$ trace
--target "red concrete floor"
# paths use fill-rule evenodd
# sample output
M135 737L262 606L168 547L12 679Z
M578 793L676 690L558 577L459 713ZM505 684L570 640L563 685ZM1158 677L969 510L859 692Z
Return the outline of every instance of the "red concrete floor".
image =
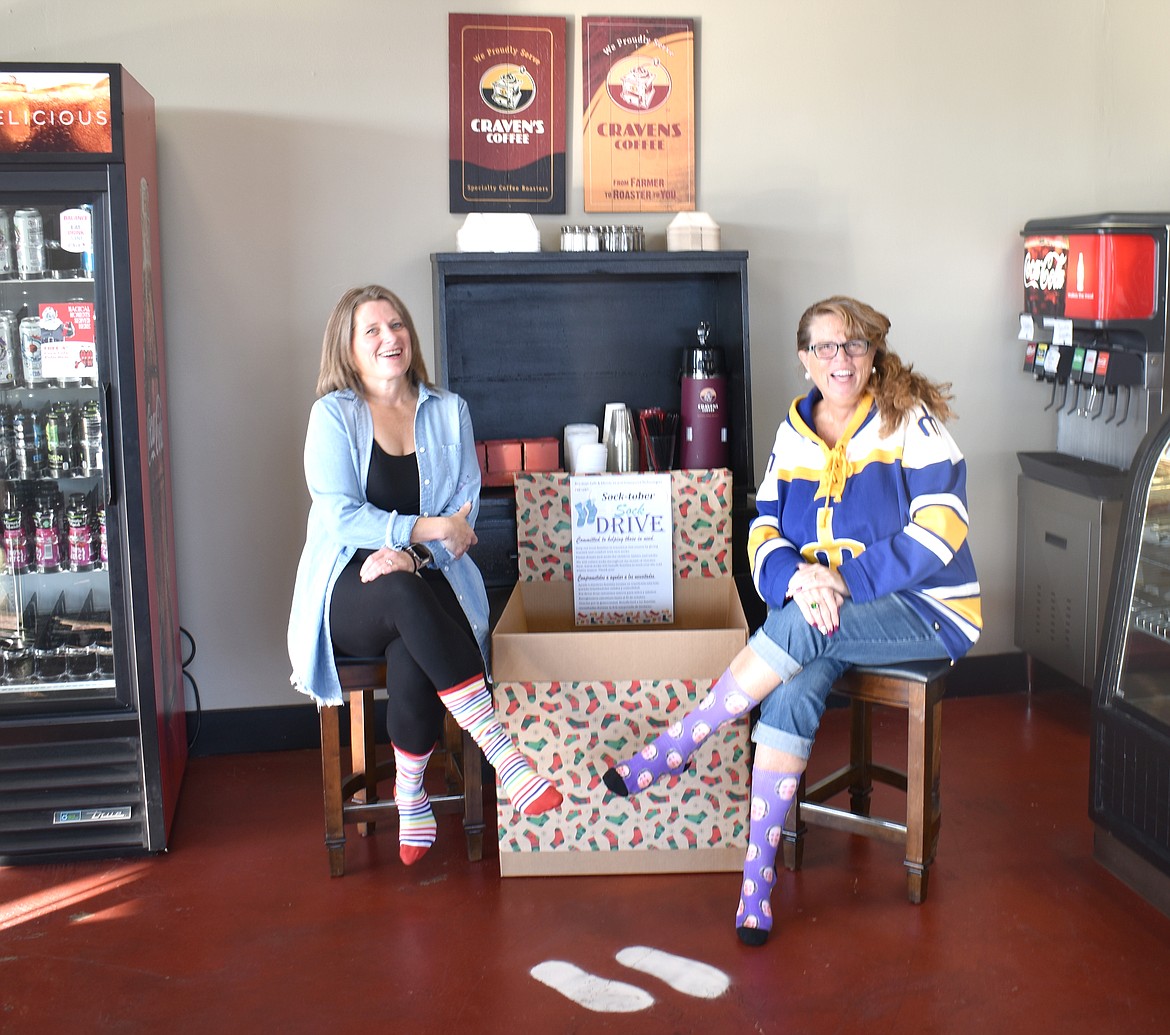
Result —
M783 872L773 899L778 925L767 947L748 950L734 936L738 874L501 879L493 845L482 863L468 864L457 817L440 816L440 844L409 870L398 862L394 824L347 846L348 874L330 879L323 842L317 754L304 752L196 759L188 770L170 852L146 859L0 868L0 1030L7 1035L51 1033L323 1032L638 1033L1164 1032L1170 1025L1170 922L1093 861L1087 805L1089 711L1086 690L1059 688L948 701L944 705L942 835L925 905L910 906L897 848L811 827L801 874ZM530 969L547 960L565 960L601 978L639 987L653 999L643 1010L621 1014L588 1010L531 977ZM731 981L719 998L699 999L617 961L620 949L638 945L654 947L711 965ZM845 743L845 711L829 711L812 768L830 768ZM893 712L880 723L882 748L897 755L901 718Z

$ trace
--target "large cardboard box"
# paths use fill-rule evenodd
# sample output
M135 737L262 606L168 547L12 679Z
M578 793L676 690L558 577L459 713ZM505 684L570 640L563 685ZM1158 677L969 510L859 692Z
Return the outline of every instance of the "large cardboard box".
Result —
M726 566L730 524L730 475L725 472L674 472L672 490L675 506L675 621L670 625L603 627L574 625L572 583L559 575L572 572L565 539L569 483L564 475L517 475L518 516L521 523L521 573L525 572L525 541L529 542L530 580L518 583L492 635L496 712L539 771L554 780L566 798L560 809L534 818L522 817L506 802L499 807L499 855L503 876L741 870L749 822L749 720L745 717L719 730L698 750L684 774L665 778L641 795L626 799L609 794L600 777L615 760L633 753L697 703L747 640L748 628L735 585Z

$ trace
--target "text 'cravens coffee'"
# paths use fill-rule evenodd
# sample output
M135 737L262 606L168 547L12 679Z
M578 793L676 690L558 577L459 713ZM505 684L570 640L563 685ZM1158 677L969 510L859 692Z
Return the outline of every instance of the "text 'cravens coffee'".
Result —
M113 148L110 83L106 73L7 71L0 67L0 152L73 153L108 154Z
M564 18L453 14L449 16L450 176L451 211L564 212Z
M695 140L694 97L694 22L688 19L603 17L583 18L584 138L585 211L681 211L695 208L694 152Z

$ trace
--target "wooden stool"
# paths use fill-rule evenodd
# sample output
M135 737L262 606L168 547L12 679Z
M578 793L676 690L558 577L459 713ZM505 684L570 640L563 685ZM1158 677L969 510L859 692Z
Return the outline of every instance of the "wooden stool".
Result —
M377 762L375 749L374 692L386 686L386 665L384 659L339 659L337 666L343 693L350 705L351 773L343 772L339 728L340 706L319 708L326 834L325 838L331 876L345 875L345 824L355 822L362 837L373 832L376 819L397 812L392 796L387 800L378 800L377 783L394 778L394 761ZM469 861L482 860L484 830L481 750L466 731L461 730L448 712L444 726L442 741L431 760L443 764L448 793L429 796L434 813L462 812Z
M875 667L856 667L845 673L833 689L851 699L850 763L809 787L802 778L798 794L784 827L784 863L789 870L798 870L801 865L805 822L904 845L910 902L920 905L927 897L928 869L934 859L941 822L940 782L941 703L951 662L944 660ZM872 756L871 706L883 705L906 710L908 726L907 763L905 772L874 763ZM870 794L875 780L906 792L906 822L870 816ZM850 811L827 806L824 802L847 789L850 795Z

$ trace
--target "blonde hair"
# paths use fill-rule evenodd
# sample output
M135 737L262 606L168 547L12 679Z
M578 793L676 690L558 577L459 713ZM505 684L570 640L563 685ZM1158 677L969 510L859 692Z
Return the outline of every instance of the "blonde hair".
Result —
M935 417L944 423L956 416L948 403L952 396L950 383L935 382L913 371L912 365L906 364L888 347L887 336L891 324L888 317L866 304L846 296L834 296L811 305L800 318L797 335L797 350L802 351L811 345L811 323L819 316L835 316L841 321L847 338L861 338L869 341L873 354L873 372L869 386L877 404L883 434L891 434L915 405L922 405Z
M366 302L385 301L394 308L408 330L411 346L410 380L413 385L425 384L430 387L429 377L419 344L418 336L410 313L400 298L385 288L375 284L349 289L338 301L328 319L324 333L319 374L316 390L318 398L339 389L348 388L364 396L363 385L354 363L352 344L356 310Z

